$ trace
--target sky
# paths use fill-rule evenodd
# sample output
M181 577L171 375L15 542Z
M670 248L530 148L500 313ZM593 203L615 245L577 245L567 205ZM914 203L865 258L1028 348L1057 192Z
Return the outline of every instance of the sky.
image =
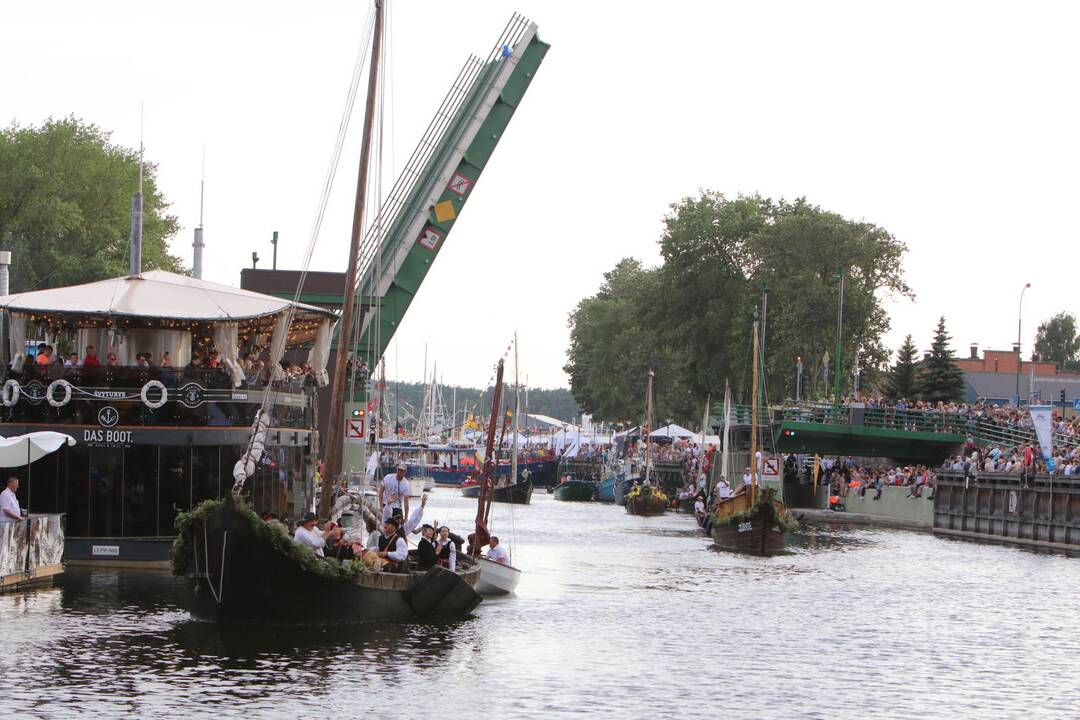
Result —
M486 55L514 10L532 19L551 49L386 353L390 377L416 381L436 361L444 382L481 386L517 331L523 372L533 387L566 387L567 316L621 257L634 256L656 265L663 217L673 202L706 188L727 193L807 198L826 209L883 226L909 247L903 268L916 299L888 299L893 326L885 341L894 350L908 333L925 350L939 315L945 314L957 353L966 356L969 343L1001 350L1016 341L1020 289L1029 282L1022 313L1024 353L1029 354L1037 323L1058 311L1080 312L1074 291L1080 251L1072 221L1080 164L1077 82L1079 5L1062 2L746 2L670 0L660 4L547 0L390 1L386 182L407 158L468 54ZM198 223L202 150L205 146L205 279L236 285L254 250L269 267L272 231L280 231L279 268L297 268L302 261L370 3L364 2L54 2L6 4L0 12L1 121L31 124L72 114L110 131L116 143L138 147L141 127L148 159L157 164L160 187L183 225L171 248L190 265L192 230ZM346 264L362 110L357 109L311 268L341 271Z

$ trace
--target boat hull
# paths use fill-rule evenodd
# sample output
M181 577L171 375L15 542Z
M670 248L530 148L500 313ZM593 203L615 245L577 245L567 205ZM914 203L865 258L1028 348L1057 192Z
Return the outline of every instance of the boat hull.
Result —
M638 495L626 497L625 508L628 514L647 516L657 516L662 515L666 512L667 506L667 502L655 496L647 496Z
M621 479L621 475L611 474L601 480L597 486L596 491L596 498L599 502L612 503L616 501L616 489Z
M494 490L493 498L494 502L500 502L516 504L530 504L533 490L533 484L530 480L511 486L501 487ZM479 484L474 484L462 488L462 494L464 498L476 499L479 495Z
M205 540L196 532L194 554L205 559L193 577L193 590L190 612L194 619L211 622L248 624L327 625L352 624L378 620L404 620L423 617L463 617L472 612L482 600L474 587L481 571L474 565L456 574L438 566L426 572L400 573L366 572L350 580L326 576L310 571L266 541L257 536L249 520L233 510L231 502L208 525Z
M579 480L569 480L554 487L554 495L556 500L563 501L591 501L594 496L594 492L595 488L593 483Z
M514 592L520 580L521 571L513 566L496 562L481 557L475 559L480 571L480 575L476 583L475 589L482 595L493 595L508 594Z
M779 554L786 550L787 542L787 531L775 526L771 526L759 517L752 520L736 524L721 523L712 525L711 532L714 546L722 550L760 556Z

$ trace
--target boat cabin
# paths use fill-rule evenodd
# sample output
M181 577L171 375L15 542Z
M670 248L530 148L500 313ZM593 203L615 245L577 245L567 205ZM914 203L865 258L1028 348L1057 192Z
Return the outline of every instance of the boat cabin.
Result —
M66 517L66 561L147 562L166 566L177 514L206 499L221 497L231 489L233 467L245 448L256 411L265 403L273 418L263 459L244 489L253 508L293 519L311 507L315 438L311 390L326 381L325 368L336 315L323 309L159 270L82 285L0 296L6 340L0 410L0 436L7 437L45 429L68 434L78 442L33 463L19 490L20 502L33 513L62 513ZM308 361L300 366L270 365L269 358L288 348L310 347Z

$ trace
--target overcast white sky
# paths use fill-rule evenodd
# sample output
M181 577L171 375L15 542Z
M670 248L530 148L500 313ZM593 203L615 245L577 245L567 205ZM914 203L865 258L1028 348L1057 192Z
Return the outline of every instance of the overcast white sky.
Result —
M514 9L534 19L551 50L387 353L392 376L419 380L426 342L447 382L482 385L516 328L520 336L523 369L533 386L563 386L568 314L621 256L633 255L655 263L662 217L670 203L701 188L811 199L826 208L880 224L908 244L907 277L918 298L891 304L893 349L909 331L924 348L939 314L945 314L961 355L969 342L1006 349L1015 338L1019 289L1032 281L1024 303L1025 354L1038 321L1060 310L1075 311L1079 253L1074 219L1080 148L1076 78L1080 5L1065 3L688 2L641 3L609 2L392 0L393 159L401 165L468 54L485 55ZM138 146L140 100L145 101L145 142L173 211L185 225L172 247L190 263L191 230L197 223L201 147L206 144L206 275L209 280L237 285L254 249L269 267L271 231L281 231L279 268L300 265L369 2L75 2L55 0L45 3L6 3L0 13L1 122L37 123L47 117L74 114L112 131L115 142ZM359 130L350 139L313 268L339 271L345 266ZM509 278L500 291L518 299L483 298L491 272Z

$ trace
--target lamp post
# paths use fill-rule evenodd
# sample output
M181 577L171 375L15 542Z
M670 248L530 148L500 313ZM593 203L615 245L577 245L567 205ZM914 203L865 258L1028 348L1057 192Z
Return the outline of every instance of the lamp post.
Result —
M842 335L842 328L845 272L842 268L837 270L837 277L839 281L836 344L834 387L834 397L833 404L834 414L838 414L840 402L840 382L842 362L842 347L841 343Z
M802 380L803 364L801 356L797 356L797 360L796 367L797 371L796 386L796 402L801 402L801 392Z
M1031 287L1031 283L1027 282L1021 292L1018 313L1018 332L1016 349L1017 349L1016 385L1015 390L1016 406L1020 407L1020 375L1022 358L1021 341L1022 315L1022 306L1025 293Z

